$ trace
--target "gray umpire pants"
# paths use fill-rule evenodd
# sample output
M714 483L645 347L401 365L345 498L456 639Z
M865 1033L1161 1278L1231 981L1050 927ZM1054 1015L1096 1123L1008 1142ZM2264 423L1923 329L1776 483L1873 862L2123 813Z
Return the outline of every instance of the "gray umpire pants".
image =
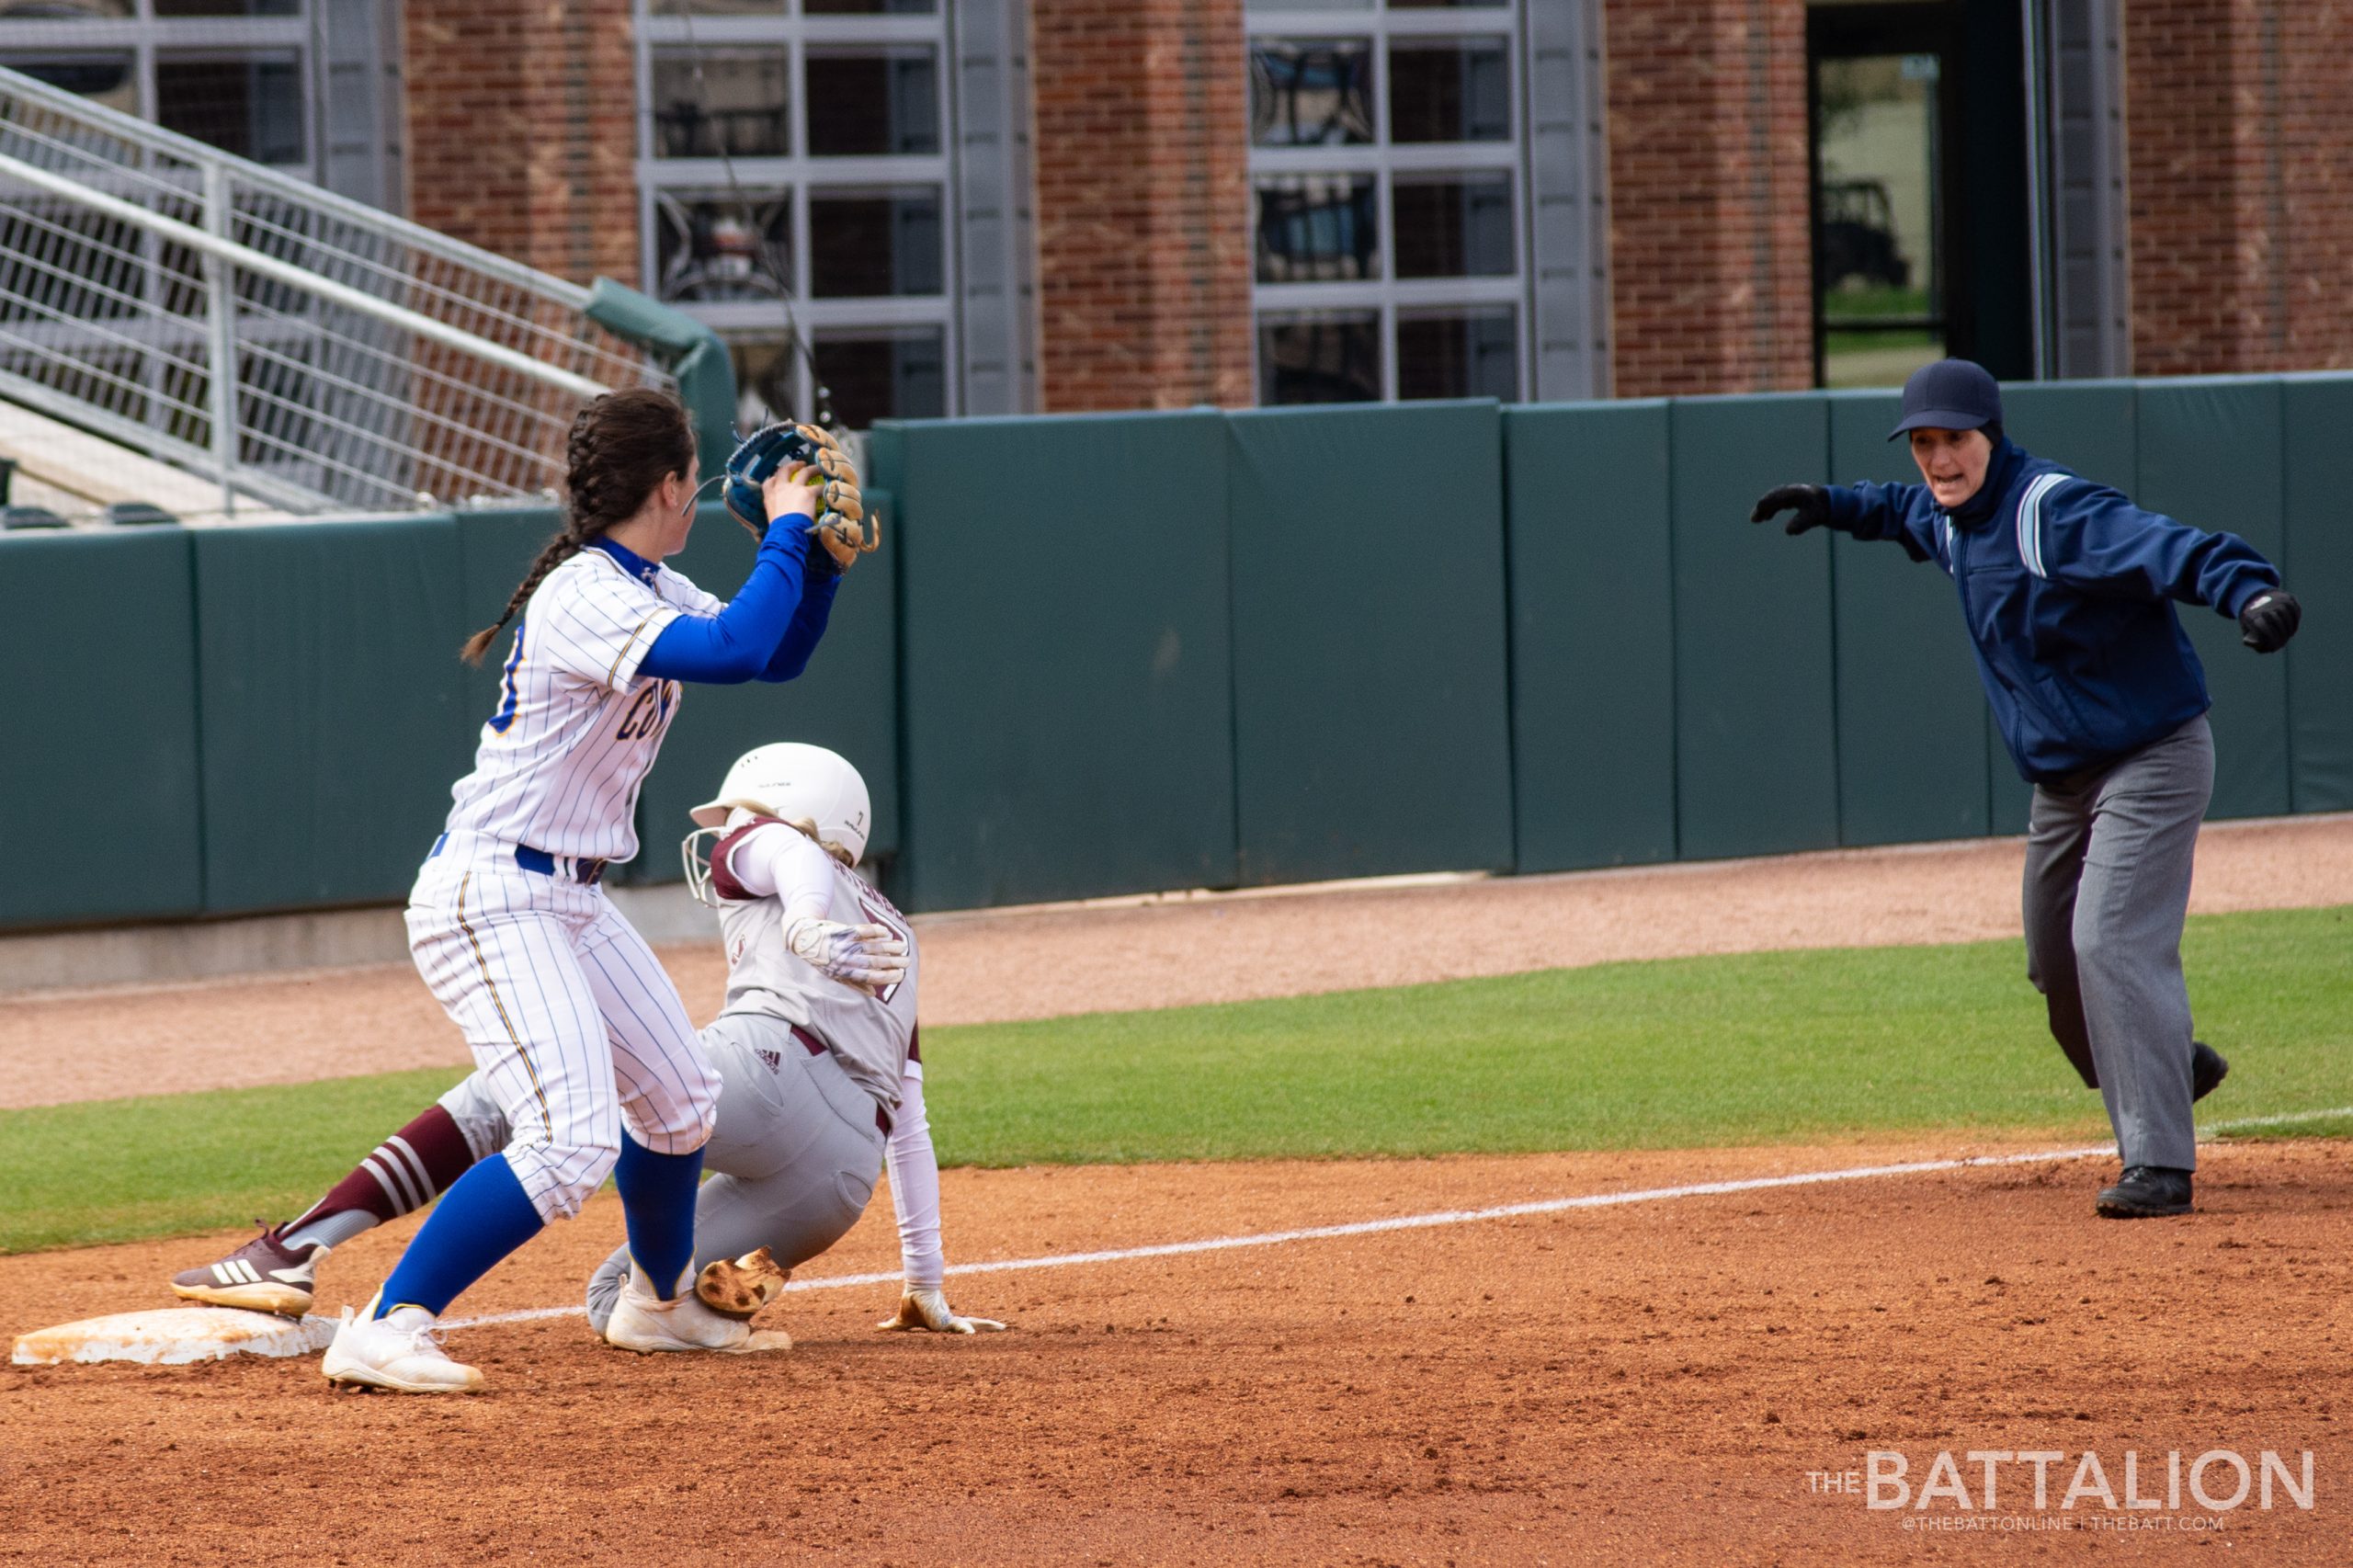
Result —
M2211 727L2203 715L2115 764L2033 790L2022 902L2030 981L2046 997L2051 1031L2086 1085L2099 1088L2125 1164L2194 1169L2196 1159L2191 1093L2192 1024L2180 953L2197 834L2213 789L2214 756Z
M829 1249L853 1226L869 1203L881 1171L886 1143L874 1097L851 1080L830 1053L813 1056L779 1019L728 1014L700 1031L700 1042L722 1080L714 1131L703 1152L707 1178L699 1191L696 1216L694 1267L767 1246L786 1267L795 1267ZM505 1147L504 1115L470 1076L441 1099L478 1153ZM588 1281L585 1304L591 1327L601 1335L625 1279L630 1259L625 1244L608 1257Z

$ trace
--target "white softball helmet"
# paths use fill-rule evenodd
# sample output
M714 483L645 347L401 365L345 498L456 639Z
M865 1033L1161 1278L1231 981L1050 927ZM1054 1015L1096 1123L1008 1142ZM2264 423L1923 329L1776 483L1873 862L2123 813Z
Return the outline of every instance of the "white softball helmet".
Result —
M692 809L693 821L704 828L723 827L732 810L743 809L790 822L813 823L820 840L838 845L855 863L862 859L871 826L871 805L868 788L856 768L838 754L819 746L797 743L775 743L746 752L730 767L715 800Z

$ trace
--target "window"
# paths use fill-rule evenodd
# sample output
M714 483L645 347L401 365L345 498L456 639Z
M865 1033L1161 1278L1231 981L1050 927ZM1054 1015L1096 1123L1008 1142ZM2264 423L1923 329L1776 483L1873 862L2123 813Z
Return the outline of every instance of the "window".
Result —
M1408 37L1392 42L1389 57L1392 141L1403 143L1504 141L1510 135L1509 48L1500 40L1424 39Z
M809 205L812 233L810 295L814 299L939 294L943 286L940 192L934 188L906 191L834 190L813 196Z
M656 195L654 292L664 299L680 302L773 301L782 296L779 278L791 276L790 191L771 189L753 191L670 189Z
M868 332L833 332L819 335L813 347L816 371L832 392L835 408L844 425L862 429L881 416L934 417L946 414L944 332L939 327L908 327Z
M891 50L810 49L806 61L812 155L842 156L938 153L940 150L939 97L936 52L930 46L905 46Z
M1939 58L1936 53L1892 53L1813 60L1816 331L1820 383L1831 387L1901 385L1911 371L1947 354L1937 160Z
M1368 40L1256 40L1251 50L1251 107L1253 142L1258 146L1358 145L1373 142L1371 49Z
M237 155L313 175L315 159L308 131L313 106L312 21L303 0L29 0L0 6L0 63L122 112L137 115Z
M162 126L208 142L232 154L272 165L298 165L305 159L300 60L290 52L272 57L160 54L155 62L155 119Z
M1259 398L1262 404L1379 401L1382 393L1380 314L1376 312L1326 312L1287 315L1261 314L1258 332Z
M1520 395L1525 377L1522 324L1530 318L1518 102L1522 19L1518 0L1412 4L1405 0L1246 0L1259 397L1267 403Z
M1257 279L1268 283L1371 278L1380 277L1376 181L1370 176L1284 176L1257 184Z
M837 419L855 428L885 417L945 415L954 379L946 84L947 19L938 0L640 0L638 43L644 54L640 164L647 214L643 264L648 290L708 322L731 347L744 403L741 422L816 415L821 385Z
M787 61L779 51L756 50L658 50L654 56L651 74L654 156L666 158L787 156L791 151Z

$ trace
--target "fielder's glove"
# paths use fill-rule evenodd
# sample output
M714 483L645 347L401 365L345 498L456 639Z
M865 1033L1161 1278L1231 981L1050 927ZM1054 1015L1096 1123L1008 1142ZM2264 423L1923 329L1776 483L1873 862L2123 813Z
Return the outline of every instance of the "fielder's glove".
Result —
M764 1246L734 1259L718 1259L704 1267L696 1278L696 1292L704 1304L723 1315L746 1322L761 1308L779 1298L791 1273L777 1262L768 1247Z
M769 522L761 487L773 473L806 467L815 469L818 513L813 530L834 570L846 570L858 556L880 547L880 524L868 526L855 467L831 433L809 425L771 424L742 440L726 464L723 497L729 512L757 539L764 538Z
M788 947L797 956L831 979L872 994L905 980L906 945L885 926L874 924L851 926L811 917L791 922L783 934Z
M1825 488L1818 485L1792 484L1777 487L1759 498L1753 508L1750 519L1752 523L1765 523L1780 511L1790 510L1795 514L1784 526L1785 534L1797 536L1813 528L1826 526L1831 523L1831 509Z
M2281 650L2300 627L2301 607L2293 596L2283 589L2262 590L2248 602L2238 617L2244 644L2260 654Z
M1007 1324L993 1319L960 1316L949 1307L942 1290L936 1288L911 1289L904 1292L894 1315L875 1325L881 1331L925 1331L961 1335L1004 1331Z

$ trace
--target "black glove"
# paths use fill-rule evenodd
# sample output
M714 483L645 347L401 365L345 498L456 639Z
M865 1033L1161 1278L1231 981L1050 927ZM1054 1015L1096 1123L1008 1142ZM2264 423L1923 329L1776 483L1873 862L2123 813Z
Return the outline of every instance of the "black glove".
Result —
M1794 484L1781 486L1768 492L1756 503L1749 521L1762 524L1782 510L1794 510L1794 515L1784 526L1785 534L1794 536L1831 523L1831 509L1825 487L1817 485Z
M2283 589L2267 589L2259 592L2247 603L2238 617L2244 644L2260 654L2281 650L2300 628L2301 608L2294 597Z

